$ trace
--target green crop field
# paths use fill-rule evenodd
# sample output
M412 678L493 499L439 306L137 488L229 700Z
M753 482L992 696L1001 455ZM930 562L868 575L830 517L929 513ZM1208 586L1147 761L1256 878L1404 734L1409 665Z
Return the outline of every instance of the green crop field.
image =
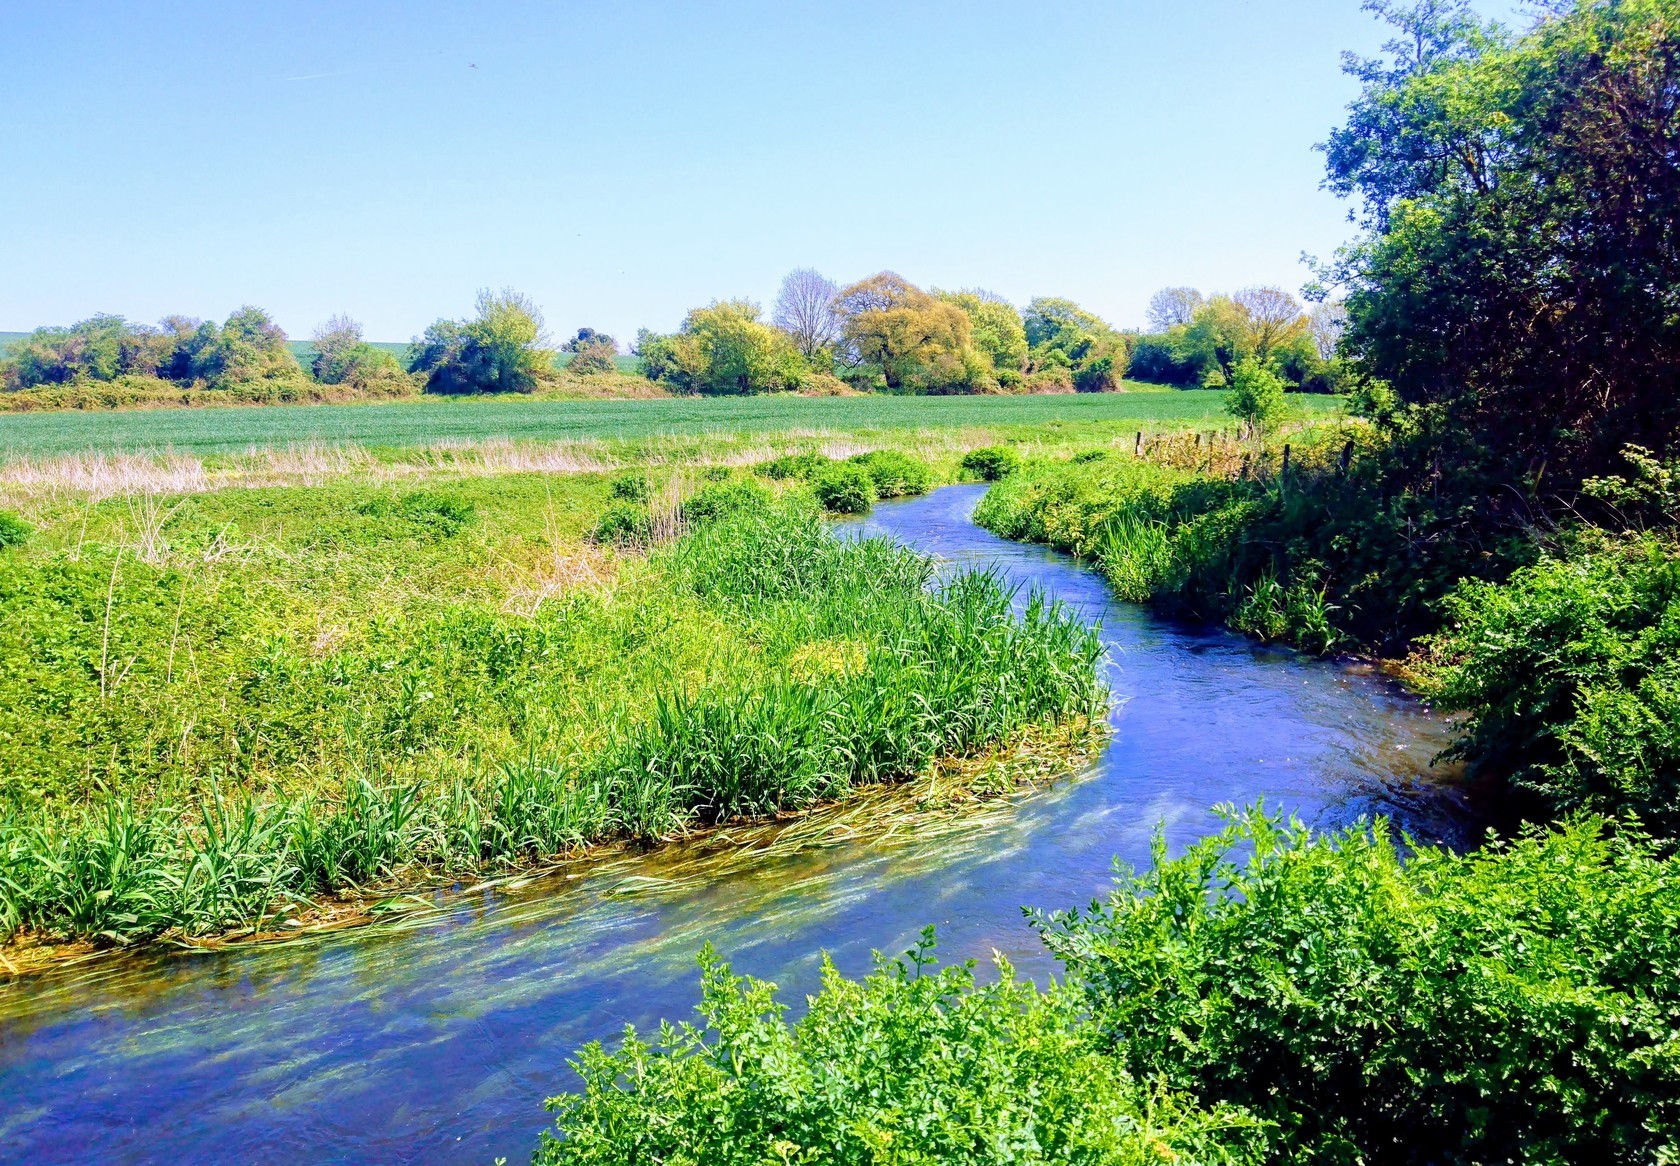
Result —
M642 400L425 399L400 403L305 406L229 407L110 412L64 412L0 415L0 457L37 456L113 450L214 454L309 443L348 444L394 448L495 439L542 441L642 438L711 433L778 433L801 429L846 431L1041 425L1054 422L1124 424L1146 428L1224 425L1224 393L1198 390L1077 395L817 398L784 396ZM1333 397L1295 397L1302 410L1324 415L1340 407Z

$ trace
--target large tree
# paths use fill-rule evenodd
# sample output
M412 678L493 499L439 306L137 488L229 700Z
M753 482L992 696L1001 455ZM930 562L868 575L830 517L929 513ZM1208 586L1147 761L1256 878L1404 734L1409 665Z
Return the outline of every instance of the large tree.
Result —
M642 360L644 374L679 391L713 395L738 395L798 389L808 374L808 366L787 333L762 322L759 305L745 300L721 301L689 312L678 332L665 336L645 332L638 337L637 351Z
M971 319L959 306L943 301L892 272L883 272L842 289L835 301L847 354L864 367L879 369L888 390L914 392L964 392L989 387L993 378L987 362L973 349Z
M1151 332L1164 333L1173 327L1190 324L1196 313L1205 303L1206 299L1200 291L1191 287L1170 287L1159 290L1151 299L1146 316Z
M791 336L802 355L813 362L830 351L839 339L839 322L834 303L839 287L813 268L798 268L784 277L772 311L772 322Z
M1431 0L1417 5L1371 4L1400 30L1383 59L1348 62L1364 90L1326 146L1329 188L1358 199L1366 234L1332 271L1346 287L1349 321L1345 347L1367 373L1391 387L1411 425L1436 434L1435 447L1519 487L1533 501L1570 493L1583 477L1613 470L1628 443L1674 453L1680 433L1680 0L1584 0L1557 4L1521 37L1478 25L1464 4Z
M531 391L554 362L541 313L529 298L506 288L498 293L485 288L478 294L476 317L467 321L439 320L411 345L409 371L426 375L428 391L444 393Z

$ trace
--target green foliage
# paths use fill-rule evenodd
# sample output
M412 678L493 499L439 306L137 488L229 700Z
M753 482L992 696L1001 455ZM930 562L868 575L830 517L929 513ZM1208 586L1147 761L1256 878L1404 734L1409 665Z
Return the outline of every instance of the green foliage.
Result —
M775 502L775 495L758 483L747 479L727 478L704 485L682 504L682 517L691 524L714 522L742 515L763 512L771 509Z
M713 395L742 395L799 389L808 375L810 369L788 334L761 321L759 305L743 300L719 302L690 311L678 333L662 337L643 331L637 346L646 376L680 392Z
M875 495L879 500L924 494L930 485L930 473L926 465L901 451L888 449L872 451L854 456L848 461L865 469L872 481Z
M1668 226L1680 216L1680 186L1672 162L1680 130L1673 94L1680 77L1680 10L1671 0L1607 3L1560 3L1521 37L1478 25L1465 6L1445 5L1382 9L1400 28L1386 60L1351 62L1364 90L1326 147L1331 188L1361 200L1368 233L1329 275L1350 288L1345 348L1368 376L1384 381L1445 461L1481 465L1496 484L1485 493L1488 507L1513 523L1572 499L1580 482L1614 467L1629 442L1670 454L1680 430L1680 332L1672 300L1680 243Z
M263 310L247 306L233 313L221 328L181 317L168 317L159 328L130 324L120 316L98 315L68 328L42 328L7 349L6 376L17 389L90 382L105 383L125 378L159 378L216 389L301 382L302 371L286 346L285 334Z
M484 289L478 295L475 318L465 321L439 320L410 346L409 372L424 375L429 392L453 394L476 393L531 392L551 366L555 355L547 348L541 314L528 298L505 288L500 294Z
M1001 961L999 982L977 987L970 964L936 969L931 928L903 960L879 959L873 976L848 981L825 959L821 989L797 1024L787 1024L773 984L737 976L708 949L702 956L700 1024L665 1025L651 1043L628 1029L618 1050L591 1043L574 1060L584 1092L550 1100L558 1130L544 1135L534 1161L548 1166L658 1162L695 1166L758 1166L767 1162L894 1163L905 1165L1075 1162L1109 1166L1258 1161L1255 1123L1226 1111L1203 1113L1132 1081L1091 1044L1069 992L1040 993Z
M870 510L877 498L875 479L868 467L850 462L834 464L819 472L813 480L813 489L817 498L824 508L832 512L844 514L863 514Z
M970 318L972 347L988 362L997 374L1013 373L1018 374L1025 368L1028 355L1028 344L1023 320L1018 310L1006 300L990 292L974 290L937 293L940 299L961 309Z
M32 527L11 511L0 510L0 550L23 545L32 533Z
M833 464L833 460L819 453L806 452L797 454L787 454L763 463L755 467L757 471L774 480L809 480L822 470Z
M1001 446L988 446L969 451L962 459L961 468L985 481L996 482L1016 472L1021 466L1021 459L1013 449Z
M1109 391L1117 387L1126 370L1129 358L1128 339L1098 317L1066 299L1039 297L1030 302L1024 316L1024 332L1030 348L1030 362L1035 369L1064 368L1068 370L1069 383L1079 392Z
M842 289L835 301L844 350L853 365L892 392L944 394L990 391L996 384L992 361L974 347L971 317L960 305L936 297L892 272L882 272Z
M1416 637L1440 626L1436 604L1462 577L1497 578L1534 556L1529 539L1479 537L1474 522L1480 504L1471 498L1410 493L1389 486L1389 458L1399 456L1364 430L1322 433L1315 441L1296 440L1289 480L1279 479L1280 451L1262 449L1248 478L1235 480L1129 458L1043 466L1015 475L989 492L976 511L976 522L1006 537L1043 542L1095 560L1121 596L1323 652L1353 643L1402 654ZM1351 455L1344 472L1340 454Z
M1680 838L1680 557L1672 543L1655 539L1588 539L1588 545L1519 570L1505 584L1469 581L1446 597L1446 629L1429 644L1433 694L1446 709L1470 713L1455 754L1508 780L1529 803L1554 814L1585 810L1609 814L1635 813L1659 837Z
M343 316L335 316L320 327L313 338L313 355L310 362L310 371L315 380L323 384L365 385L376 382L396 380L402 376L399 364L392 354L365 341L360 323Z
M658 839L702 821L799 806L919 772L935 756L984 748L1033 723L1092 713L1101 703L1095 636L1070 614L1036 601L1017 617L1006 589L989 576L961 576L930 592L930 563L900 546L833 539L810 503L778 505L751 479L708 484L688 501L691 534L654 551L610 593L545 591L523 615L495 584L518 543L488 547L486 503L519 483L482 482L438 493L317 498L319 492L243 491L182 501L160 521L133 510L112 521L150 523L143 560L90 541L73 557L48 552L0 555L0 927L131 943L172 929L192 935L258 925L317 896L397 875L470 869L543 857L611 838ZM246 520L301 532L265 561L219 518L230 507ZM404 582L394 595L387 582L400 564Z
M360 535L362 539L396 539L413 538L422 541L435 541L454 537L473 521L475 507L463 500L420 490L400 496L377 496L357 506L355 512L377 521L366 525Z
M1275 427L1287 412L1284 381L1252 358L1247 358L1233 372L1226 408L1229 414L1243 423L1253 434L1263 435Z
M1251 811L1173 860L1158 839L1152 869L1120 880L1105 903L1040 920L1041 931L1090 1009L1092 1024L1123 1069L1210 1106L1238 1106L1273 1126L1268 1160L1329 1163L1642 1162L1670 1160L1680 1149L1680 873L1642 840L1588 820L1463 855L1422 847L1405 859L1383 825L1321 836Z
M609 484L611 497L629 502L646 504L649 497L649 486L646 474L635 470L627 470L614 475Z
M565 367L571 372L580 375L610 374L616 372L617 344L611 336L583 326L561 349L571 357Z
M644 499L619 501L612 503L603 510L591 534L592 541L602 545L629 546L645 544L651 536L651 517Z

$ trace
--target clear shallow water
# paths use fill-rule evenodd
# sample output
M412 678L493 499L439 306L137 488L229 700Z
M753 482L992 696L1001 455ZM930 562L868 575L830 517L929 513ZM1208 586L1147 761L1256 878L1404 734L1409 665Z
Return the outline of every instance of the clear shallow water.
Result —
M985 959L994 947L1031 975L1052 972L1019 908L1081 905L1108 886L1113 858L1141 865L1158 822L1177 845L1209 830L1214 803L1268 800L1325 827L1381 812L1422 837L1462 843L1475 826L1459 797L1431 773L1428 760L1448 742L1447 725L1380 675L1267 647L1216 629L1171 624L1109 599L1101 579L1051 551L997 540L968 521L983 487L949 487L926 498L879 506L858 530L893 536L960 566L993 566L1024 588L1039 587L1103 624L1117 706L1113 739L1090 773L984 815L970 828L858 840L749 864L709 860L681 847L507 892L456 899L446 910L390 928L341 932L288 946L113 961L0 989L0 1160L39 1162L479 1162L526 1159L545 1120L540 1101L574 1082L565 1060L580 1042L688 1015L696 995L695 953L708 938L743 971L777 980L793 1001L813 986L823 949L849 974L868 969L871 949L902 951L926 922L938 924L945 957Z

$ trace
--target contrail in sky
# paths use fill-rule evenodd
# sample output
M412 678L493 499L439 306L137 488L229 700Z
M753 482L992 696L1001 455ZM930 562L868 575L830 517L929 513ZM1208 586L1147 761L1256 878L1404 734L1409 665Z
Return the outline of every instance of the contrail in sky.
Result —
M333 77L337 76L346 75L353 71L339 71L333 72L303 75L283 78L283 80L290 82Z

